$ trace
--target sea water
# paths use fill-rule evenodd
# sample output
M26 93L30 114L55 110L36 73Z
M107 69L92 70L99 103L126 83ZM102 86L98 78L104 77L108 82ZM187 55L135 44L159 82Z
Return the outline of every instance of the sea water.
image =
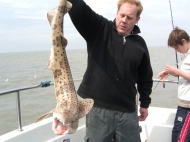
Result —
M0 53L0 92L30 86L40 85L39 84L44 81L49 81L53 82L53 75L51 70L47 68L46 64L48 63L49 55L50 51L36 51L32 52L26 52L4 53ZM20 96L22 125L23 126L30 124L36 121L38 117L47 112L51 110L55 107L56 103L53 86L49 86L51 87L40 88L23 91L20 92ZM11 94L0 96L0 135L8 132L18 128L17 114L16 105L16 93L11 93ZM161 107L176 108L177 104L177 89L178 85L175 83L167 83L164 89L162 83L155 82L153 85L153 88L151 96L152 100L151 106ZM175 52L172 48L164 47L149 47L150 58L153 70L153 78L158 80L157 76L159 72L163 70L166 64L176 66L176 61ZM86 49L74 49L72 50L67 50L67 54L72 73L73 79L78 81L75 81L75 86L77 90L79 85L87 66L87 53ZM168 80L177 80L177 78L169 77Z

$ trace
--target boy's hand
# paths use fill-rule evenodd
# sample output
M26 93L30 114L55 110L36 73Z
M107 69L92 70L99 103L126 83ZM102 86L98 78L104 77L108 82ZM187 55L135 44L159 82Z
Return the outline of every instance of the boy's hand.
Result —
M163 71L158 74L158 78L161 80L165 80L169 75L170 74L164 71Z

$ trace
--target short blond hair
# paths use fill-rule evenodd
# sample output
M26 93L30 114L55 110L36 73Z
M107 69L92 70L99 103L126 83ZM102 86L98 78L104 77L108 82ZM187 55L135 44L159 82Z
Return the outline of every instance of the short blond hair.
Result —
M142 14L143 9L142 2L141 4L140 0L119 0L117 4L118 8L118 11L120 9L121 5L122 5L127 2L133 4L135 4L137 7L137 16L136 14L137 17L140 16L141 12Z

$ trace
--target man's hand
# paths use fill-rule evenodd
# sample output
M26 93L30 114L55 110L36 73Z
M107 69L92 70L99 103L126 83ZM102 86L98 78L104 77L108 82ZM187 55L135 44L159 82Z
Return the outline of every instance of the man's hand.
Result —
M146 108L140 108L139 111L140 112L139 121L144 121L148 115L148 109Z

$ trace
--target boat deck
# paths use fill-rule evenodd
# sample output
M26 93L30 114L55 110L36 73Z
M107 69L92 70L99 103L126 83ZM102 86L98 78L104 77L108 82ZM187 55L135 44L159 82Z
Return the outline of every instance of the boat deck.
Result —
M38 123L36 123L23 127L22 131L15 130L4 135L0 136L0 141L3 142L26 142L24 141L31 142L45 142L43 141L50 142L84 142L85 130L85 118L80 119L78 130L73 134L69 134L61 136L58 136L54 134L51 128L52 126L52 117L45 119ZM144 142L167 142L171 141L171 133L173 125L174 117L175 117L176 109L162 108L154 107L150 107L149 110L149 115L146 120L147 121L141 122L140 121L140 125L142 128L141 137L141 141Z

